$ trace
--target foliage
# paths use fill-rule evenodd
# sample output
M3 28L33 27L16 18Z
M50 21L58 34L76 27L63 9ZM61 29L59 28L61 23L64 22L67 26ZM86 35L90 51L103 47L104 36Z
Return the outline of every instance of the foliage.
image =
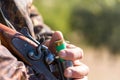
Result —
M39 11L43 16L45 23L49 25L52 29L57 30L59 30L63 32L65 36L71 36L70 33L76 32L80 33L77 35L81 35L81 33L83 34L85 41L92 45L96 46L94 47L100 47L98 46L104 45L108 46L111 51L116 52L120 50L120 36L119 38L120 30L120 9L119 11L120 4L120 0L34 0L34 4L37 6ZM74 40L75 35L71 38Z
M120 36L119 38L120 30L119 32L120 28L120 12L119 7L118 9L120 3L115 4L117 5L111 6L109 5L108 7L107 3L105 6L103 3L100 3L96 1L96 7L94 4L89 6L89 8L86 8L86 6L82 7L84 6L81 7L78 5L74 7L72 11L70 20L71 26L74 30L76 30L81 33L82 32L84 36L86 41L93 45L97 47L97 46L106 45L111 51L115 53L116 52L120 50ZM90 6L95 7L97 8L95 8L91 9ZM99 9L101 10L98 10ZM75 27L72 27L73 26Z
M67 24L69 15L70 10L69 12L70 8L68 7L71 5L67 4L67 1L59 0L35 0L34 3L38 8L39 11L42 15L46 24L50 26L51 28L55 30L59 30L63 32L65 34L67 34L70 30L68 22Z

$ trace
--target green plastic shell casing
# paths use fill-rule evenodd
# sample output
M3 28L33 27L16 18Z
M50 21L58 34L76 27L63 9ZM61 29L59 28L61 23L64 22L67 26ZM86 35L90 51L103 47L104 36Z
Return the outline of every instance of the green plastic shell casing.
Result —
M59 52L67 47L66 46L66 45L63 40L59 40L55 42L56 46L56 51ZM60 62L61 60L63 63L64 60L60 58Z
M58 52L66 48L66 47L65 43L61 43L63 44L56 46L56 51Z

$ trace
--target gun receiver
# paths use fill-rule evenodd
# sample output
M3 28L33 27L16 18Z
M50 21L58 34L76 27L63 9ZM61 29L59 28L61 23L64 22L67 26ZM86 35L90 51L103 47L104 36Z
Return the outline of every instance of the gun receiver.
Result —
M31 66L34 71L38 74L43 74L45 76L46 80L58 80L49 70L47 66L44 64L46 64L43 58L45 57L46 53L46 51L50 53L45 46L40 46L28 38L24 36L20 33L7 27L4 24L3 26L0 22L0 35L1 43L9 49L12 53L18 57L24 62L28 65ZM37 51L40 50L40 52ZM44 51L41 51L42 50Z

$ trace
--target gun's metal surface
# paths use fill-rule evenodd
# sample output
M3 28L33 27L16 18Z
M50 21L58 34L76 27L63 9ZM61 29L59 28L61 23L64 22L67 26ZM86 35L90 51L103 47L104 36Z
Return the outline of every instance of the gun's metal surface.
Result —
M33 70L36 71L37 74L43 74L45 76L46 80L58 80L49 70L44 60L44 54L45 48L43 49L44 51L42 52L41 50L41 53L38 53L36 49L38 48L38 44L37 44L33 41L26 37L22 34L14 30L10 29L11 28L4 26L6 25L2 25L0 22L0 35L1 43L10 50L13 54L14 55L15 55L26 64L32 67ZM42 51L42 48L41 49ZM47 48L46 49L47 51Z

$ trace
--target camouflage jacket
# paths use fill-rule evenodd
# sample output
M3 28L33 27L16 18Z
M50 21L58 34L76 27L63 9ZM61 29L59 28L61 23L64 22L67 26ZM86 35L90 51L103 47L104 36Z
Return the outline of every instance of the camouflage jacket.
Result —
M18 30L16 31L20 31L23 27L27 27L28 28L30 33L32 36L33 37L39 40L40 38L40 37L44 36L46 40L47 39L51 38L52 32L50 28L46 25L44 23L42 18L35 8L32 4L32 0L0 0L0 6L3 13L5 17L8 21L9 23L13 25L13 29ZM0 80L44 80L42 76L43 75L41 75L37 77L34 74L34 73L31 68L20 61L16 61L18 60L12 55L13 54L8 51L10 50L7 50L4 46L0 45L0 72L1 70L0 76ZM1 18L0 20L1 22Z

